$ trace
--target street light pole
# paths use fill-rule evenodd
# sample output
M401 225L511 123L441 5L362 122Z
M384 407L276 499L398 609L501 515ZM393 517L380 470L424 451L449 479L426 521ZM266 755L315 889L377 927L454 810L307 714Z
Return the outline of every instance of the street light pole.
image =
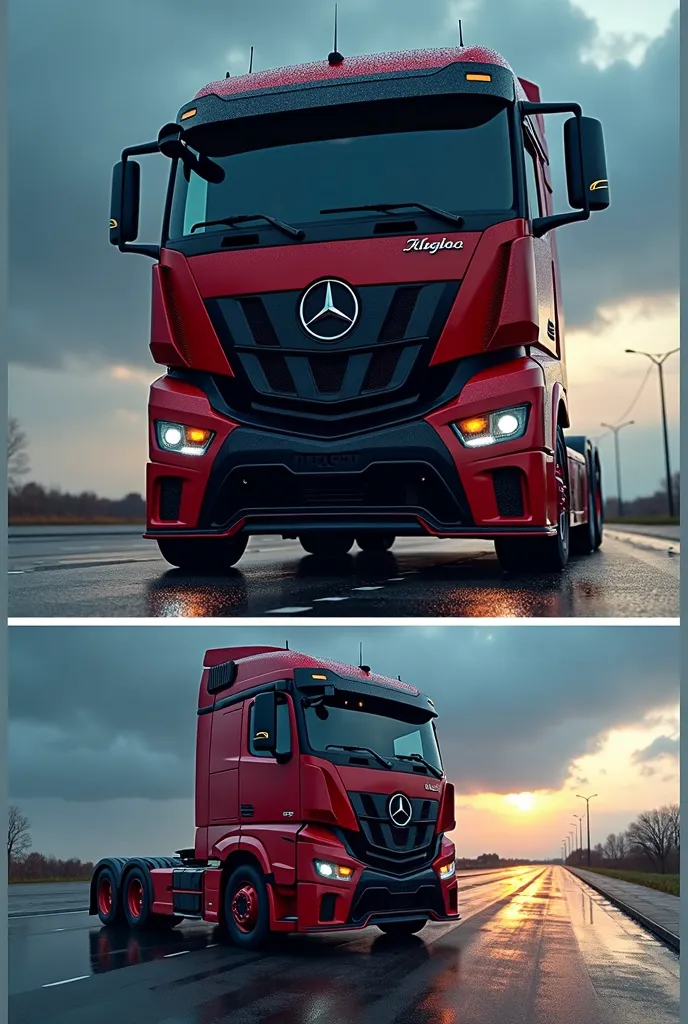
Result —
M665 353L650 353L633 350L625 350L627 354L641 354L647 357L658 367L662 418L662 424L665 460L665 468L667 480L667 495L669 516L674 517L674 501L671 474L666 407L663 373L663 364L669 357L679 351L678 347Z
M582 837L582 820L585 815L577 815L573 814L574 818L576 818L578 823L579 839L579 864L582 860L582 852L583 848Z
M619 432L626 427L634 424L634 419L615 426L604 423L599 424L604 428L612 432L614 437L615 461L617 487L618 515L620 519L623 515L623 505L621 485L621 470L619 440Z
M578 822L574 822L576 823L572 823L574 830L574 843L577 854L579 850L577 842L578 830L579 832L578 826ZM581 857L579 853L578 862L580 865Z
M576 794L577 798L585 799L586 803L587 831L587 860L588 868L591 864L590 830L589 801L598 795L596 793L586 797Z

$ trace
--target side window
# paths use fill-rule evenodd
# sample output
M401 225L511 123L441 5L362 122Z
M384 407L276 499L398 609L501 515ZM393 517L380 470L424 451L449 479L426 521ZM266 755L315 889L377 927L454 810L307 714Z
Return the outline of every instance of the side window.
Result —
M524 149L524 154L529 215L531 220L542 215L542 210L539 195L537 172L537 158L527 144Z
M291 748L289 707L286 698L278 695L277 712L277 754L288 754ZM254 733L253 720L254 705L251 703L248 719L248 745L250 754L257 757L271 757L270 753L265 751L256 751L253 747L253 737Z

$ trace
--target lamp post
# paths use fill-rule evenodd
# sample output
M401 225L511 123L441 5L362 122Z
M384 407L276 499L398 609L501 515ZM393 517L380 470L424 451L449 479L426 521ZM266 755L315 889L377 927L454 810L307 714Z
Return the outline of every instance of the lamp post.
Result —
M582 858L579 852L578 839L578 822L571 823L574 829L574 841L575 851L579 854L577 859L579 864Z
M576 794L577 798L585 799L586 803L587 833L587 863L589 867L591 864L590 832L589 801L598 795L596 793L589 796L583 796Z
M614 437L615 463L617 486L617 491L618 513L620 519L623 515L623 505L621 485L621 469L619 443L619 432L626 427L634 424L634 419L616 426L604 423L599 424L604 428L612 432Z
M574 818L576 819L578 824L579 838L579 864L582 860L582 852L583 848L582 839L582 820L585 815L580 815L573 814Z
M650 353L627 349L626 354L640 354L646 356L658 367L660 390L665 463L667 482L668 511L670 516L674 517L674 502L671 475L666 408L663 372L663 364L669 357L680 350L677 348L664 353Z

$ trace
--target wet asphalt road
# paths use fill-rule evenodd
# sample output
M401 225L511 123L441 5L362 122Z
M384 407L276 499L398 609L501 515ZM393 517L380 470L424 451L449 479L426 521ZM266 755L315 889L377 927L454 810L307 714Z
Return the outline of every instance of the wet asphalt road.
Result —
M33 912L10 891L10 913L23 912L10 920L10 1024L93 1024L304 1024L581 1024L673 1024L678 1021L679 957L561 867L530 867L459 876L461 923L429 925L414 939L396 945L373 928L358 933L284 937L260 953L245 953L219 943L214 928L193 922L165 935L141 937L104 930L78 909L70 914ZM39 893L32 906L48 907ZM64 905L75 905L72 892Z
M156 543L142 539L139 528L78 527L71 530L46 527L11 530L9 548L9 613L12 618L79 617L260 617L265 616L362 618L507 617L677 617L679 613L679 543L675 540L608 530L601 551L592 556L574 558L563 575L511 578L501 573L492 544L482 541L452 541L401 539L386 556L365 555L355 547L350 555L328 562L305 554L298 543L273 537L253 538L237 568L222 576L193 576L170 568L158 554ZM669 539L677 528L667 528Z

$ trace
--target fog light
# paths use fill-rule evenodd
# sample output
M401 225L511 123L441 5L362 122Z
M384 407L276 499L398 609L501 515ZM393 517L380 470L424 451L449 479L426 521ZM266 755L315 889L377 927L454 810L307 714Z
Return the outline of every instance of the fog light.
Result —
M330 879L349 880L353 877L353 870L351 867L338 865L332 862L316 861L314 863L316 871L321 877Z
M451 863L443 865L439 868L439 872L441 880L446 880L454 876L456 868L455 865L455 861L452 861Z
M510 440L523 436L527 427L528 417L528 405L499 410L486 415L469 417L458 421L452 425L462 444L467 447L477 447L495 444L501 441Z
M193 427L181 424L160 421L156 422L156 433L159 446L164 450L182 454L196 456L205 454L214 436L214 432L208 429Z

